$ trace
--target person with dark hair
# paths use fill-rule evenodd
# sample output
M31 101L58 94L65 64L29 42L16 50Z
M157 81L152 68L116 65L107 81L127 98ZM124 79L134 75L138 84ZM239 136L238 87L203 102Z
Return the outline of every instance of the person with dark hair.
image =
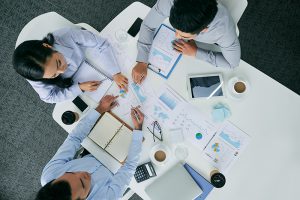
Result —
M21 43L15 50L13 56L13 64L15 71L28 80L28 81L39 95L42 100L48 103L55 103L74 98L79 95L84 91L95 91L101 85L100 81L92 80L86 82L78 83L72 82L72 77L77 71L81 65L86 59L84 52L84 49L91 48L93 53L91 53L93 57L113 79L118 85L121 88L127 89L128 79L120 73L120 69L110 45L106 39L102 38L91 32L77 27L79 28L67 28L61 29L49 34L42 40L31 40Z
M117 105L115 96L107 95L102 98L98 106L95 110L91 109L87 114L86 117L81 120L76 127L68 136L64 142L60 147L54 156L43 169L41 180L42 187L39 191L36 197L36 200L71 200L84 199L93 200L105 199L109 200L121 198L132 178L137 167L142 145L143 136L142 127L144 116L138 108L133 108L131 111L131 116L134 127L132 135L132 140L127 157L125 162L115 174L109 171L103 164L90 154L85 155L81 158L74 158L76 152L80 149L80 145L83 140L89 133L101 114L110 110Z
M221 3L217 3L216 0L158 0L145 18L141 26L138 42L138 49L137 62L132 71L132 77L135 83L141 83L145 78L147 74L147 69L150 50L154 35L156 30L163 21L168 17L171 25L175 28L175 35L177 40L173 42L173 48L184 55L196 57L196 58L207 62L217 67L222 67L232 69L239 65L241 52L240 45L236 32L236 26L229 12ZM215 44L219 47L221 52L217 52L210 50L205 50L204 44Z

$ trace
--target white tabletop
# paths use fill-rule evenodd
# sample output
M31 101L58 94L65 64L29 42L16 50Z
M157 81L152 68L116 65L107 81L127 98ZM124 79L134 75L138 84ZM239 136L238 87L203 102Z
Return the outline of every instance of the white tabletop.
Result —
M240 65L236 70L232 71L224 70L220 68L216 68L207 63L189 57L183 56L167 81L149 70L147 78L153 83L153 87L157 89L161 84L165 82L172 86L178 93L188 100L188 95L186 87L186 75L192 73L200 73L220 72L224 75L225 84L232 76L237 75L245 77L250 82L250 90L243 100L236 100L232 98L227 94L228 98L191 101L189 102L196 106L201 110L209 114L213 105L219 102L227 104L230 108L232 115L229 119L241 129L251 136L251 141L241 156L233 166L227 175L227 183L222 189L214 189L206 199L212 200L223 199L293 199L300 194L298 189L300 174L297 170L300 169L300 151L297 144L300 139L297 123L300 118L300 100L299 96L293 92L245 62L241 61ZM104 37L108 37L120 29L128 30L128 29L137 17L144 18L149 10L149 8L139 3L135 3L120 14L99 33ZM191 166L207 178L209 173L212 168L205 160L198 156L198 152L193 149L190 149L187 161ZM140 162L143 163L150 160L149 155L149 149L154 145L152 137L146 130L144 134L146 139L143 145ZM138 184L134 179L131 182L130 187L139 195L144 199L149 199L144 191L145 187L156 179L153 178ZM129 57L133 58L137 55L136 43L138 36L134 38L129 38L127 45ZM177 162L174 156L164 167L155 167L158 177L162 174ZM53 114L54 120L60 121L58 114ZM131 73L129 69L123 69L128 75ZM61 109L55 108L54 113ZM67 132L73 128L69 128Z

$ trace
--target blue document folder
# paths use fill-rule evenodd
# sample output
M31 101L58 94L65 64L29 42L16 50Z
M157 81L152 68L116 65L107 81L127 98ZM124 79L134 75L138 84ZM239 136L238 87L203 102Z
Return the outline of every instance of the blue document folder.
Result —
M204 200L212 190L214 188L212 184L209 182L186 163L185 162L184 166L186 170L187 170L194 180L202 190L204 192L201 195L196 198L196 200Z

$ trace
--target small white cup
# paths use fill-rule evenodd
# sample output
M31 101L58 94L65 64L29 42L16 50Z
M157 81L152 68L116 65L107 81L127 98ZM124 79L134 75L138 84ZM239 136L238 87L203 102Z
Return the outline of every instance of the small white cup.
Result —
M244 95L248 93L250 87L248 83L244 78L238 77L232 77L228 82L228 89L232 97L239 99L243 97Z
M161 143L152 147L150 151L150 158L152 162L153 163L158 166L164 166L168 161L170 156L170 152L169 148L165 145Z

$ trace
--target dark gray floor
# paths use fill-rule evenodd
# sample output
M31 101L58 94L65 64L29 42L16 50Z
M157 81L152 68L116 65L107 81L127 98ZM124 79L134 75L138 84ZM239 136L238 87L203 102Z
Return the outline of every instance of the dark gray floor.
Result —
M30 0L21 1L13 0L1 0L0 5L1 18L0 23L1 31L0 60L1 64L0 71L1 76L0 81L0 154L1 158L0 165L0 199L7 199L11 200L18 199L33 199L36 192L40 187L40 175L44 166L64 140L67 134L58 124L53 121L51 114L53 109L53 105L43 103L27 82L12 70L11 58L18 34L26 23L36 16L49 11L55 11L75 23L86 22L100 31L114 17L134 0L119 0L111 1L91 0L87 1L77 0L42 0L38 1ZM249 4L239 23L240 35L240 40L242 48L242 59L249 63L297 93L300 93L300 38L299 31L300 9L299 0L249 0ZM142 2L149 6L153 5L156 0L143 0Z

